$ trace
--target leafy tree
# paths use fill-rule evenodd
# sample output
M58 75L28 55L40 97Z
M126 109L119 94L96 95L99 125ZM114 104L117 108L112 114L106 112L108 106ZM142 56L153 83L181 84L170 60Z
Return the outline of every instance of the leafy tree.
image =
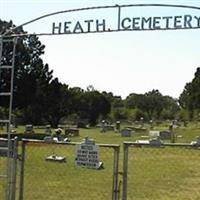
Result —
M163 101L164 107L161 113L161 118L164 119L171 119L171 120L176 118L177 117L180 110L180 106L178 104L178 100L173 98L169 96L163 96Z
M82 94L82 100L80 101L81 105L81 107L79 111L79 114L80 118L89 120L90 125L94 125L97 123L97 119L101 116L105 117L109 112L110 112L111 108L110 102L106 99L104 95L103 95L99 92L95 90L91 91L86 91L83 93Z
M152 119L154 116L158 116L161 113L162 109L163 102L162 101L162 94L157 90L153 90L149 92L148 92L143 95L144 94L132 94L127 97L126 102L127 107L132 108L137 108L142 111L147 113L148 119Z
M120 120L125 120L129 118L130 110L131 109L127 109L124 107L121 107L113 109L112 113L113 117L113 118L115 121Z
M53 76L52 75L53 71L49 70L49 67L46 63L45 65L40 57L44 52L45 46L41 44L37 36L32 35L28 36L19 37L17 41L15 59L15 64L14 87L14 100L13 104L14 108L18 108L23 110L24 115L25 123L41 123L41 109L37 108L41 106L37 103L40 98L38 95L42 93L42 89L44 89L50 82ZM6 65L11 64L13 43L5 43L3 47L3 54L2 64ZM1 90L8 91L10 86L10 70L4 70L1 74ZM0 33L2 34L9 31L14 26L12 22L0 21ZM25 33L22 28L20 28L14 31L16 33ZM5 100L1 105L6 105Z
M71 98L71 94L69 89L67 85L60 83L58 79L56 78L54 78L46 88L41 95L41 98L40 103L42 107L41 109L43 112L43 116L45 120L49 122L52 126L53 127L57 127L59 123L62 118L67 116L72 113L71 106L72 103Z
M139 114L142 118L141 113L142 115L141 111L142 112L144 117L147 113L147 118L150 119L154 118L155 119L162 119L160 118L169 119L174 119L176 113L178 112L179 108L177 100L176 100L169 96L164 96L157 90L153 90L144 94L137 94L133 93L129 95L126 99L125 104L129 109L138 109L139 113Z
M199 91L200 85L200 68L197 68L196 73L195 71L194 77L191 82L187 83L184 88L184 89L179 98L179 102L181 106L183 109L187 109L190 113L190 118L192 118L194 117L194 113L198 113L200 110L200 89Z
M150 119L154 118L153 117L153 116L157 116L157 117L161 114L163 107L163 97L161 93L157 90L153 90L147 93L145 93L145 97L144 102L139 108L144 111L144 110L146 111L149 118Z

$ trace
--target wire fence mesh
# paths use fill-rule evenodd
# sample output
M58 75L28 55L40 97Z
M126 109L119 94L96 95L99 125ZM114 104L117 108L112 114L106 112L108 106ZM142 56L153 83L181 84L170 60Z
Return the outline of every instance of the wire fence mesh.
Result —
M0 200L15 200L15 196L16 192L15 188L16 182L16 176L17 158L17 153L18 145L17 138L13 139L8 142L8 140L6 139L1 138L0 141Z
M113 148L100 147L99 157L103 163L103 168L98 170L79 167L75 165L75 145L69 145L51 144L31 142L25 142L25 147L24 180L23 197L24 200L28 199L29 200L44 200L46 197L50 200L59 200L63 199L78 200L78 199L83 200L94 199L98 200L109 199L113 199L112 195L113 185L113 166L116 164L114 160L114 153ZM52 155L65 159L58 161L48 160L49 156L51 157Z
M7 182L7 178L5 177L7 174L7 170L6 172L7 168L7 158L5 157L0 156L0 200L1 198L4 199L6 198L6 192Z
M176 146L162 146L162 148L155 148L148 146L132 145L128 145L127 176L127 192L123 199L132 200L153 200L151 199L160 200L195 200L200 199L200 152L198 148L193 148L188 145Z

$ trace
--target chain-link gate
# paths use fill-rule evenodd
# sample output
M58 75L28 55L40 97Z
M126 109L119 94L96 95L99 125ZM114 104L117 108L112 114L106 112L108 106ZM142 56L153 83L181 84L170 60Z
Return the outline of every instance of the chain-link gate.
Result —
M6 155L8 155L7 151L8 141L7 139L0 139L0 183L0 199L5 200L9 199L10 200L15 200L16 194L17 174L17 170L18 150L18 143L17 138L10 140L10 146L9 157ZM8 162L10 167L11 168L8 168ZM9 174L9 176L6 175Z
M20 193L20 200L36 200L42 200L46 198L50 200L59 200L64 199L77 200L87 200L91 199L101 200L106 199L118 200L118 173L119 151L120 145L102 144L98 144L100 148L99 150L100 158L103 164L101 169L93 169L83 168L75 165L75 148L78 143L66 142L68 143L45 143L44 141L24 140L22 142L22 162L21 168ZM51 155L55 155L59 158L66 158L63 160L61 159L56 161L47 159Z
M17 150L17 140L11 140L11 122L12 114L13 92L14 69L15 61L15 54L17 41L17 37L13 37L9 38L0 37L0 101L5 103L3 106L7 108L8 110L7 116L0 116L0 123L6 125L7 131L6 130L7 136L7 140L0 140L0 171L1 185L0 192L3 196L2 199L9 200L15 200L15 196L16 174ZM3 82L1 76L6 74L9 78L7 83Z
M198 145L186 144L152 144L133 142L124 142L123 180L123 189L122 200L140 200L142 199L147 200L151 199L162 200L195 200L200 199L200 150Z

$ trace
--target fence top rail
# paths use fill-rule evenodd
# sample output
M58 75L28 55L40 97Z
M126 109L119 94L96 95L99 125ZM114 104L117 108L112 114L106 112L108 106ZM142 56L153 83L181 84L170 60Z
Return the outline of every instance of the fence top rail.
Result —
M196 144L184 143L160 143L160 145L156 145L148 143L139 142L135 142L125 141L122 143L126 146L131 146L140 147L144 146L155 147L153 146L162 147L168 147L166 146L171 147L189 147L193 148L196 147L200 147L200 145Z
M27 144L28 143L43 144L49 144L64 145L76 145L82 143L80 142L64 142L60 141L56 142L46 142L42 140L28 139L22 139L22 142ZM96 144L100 146L100 147L115 148L113 149L118 148L119 150L120 146L119 144Z
M0 136L0 141L8 141L8 138L1 138ZM12 138L11 140L13 141L18 139L17 135L16 137Z

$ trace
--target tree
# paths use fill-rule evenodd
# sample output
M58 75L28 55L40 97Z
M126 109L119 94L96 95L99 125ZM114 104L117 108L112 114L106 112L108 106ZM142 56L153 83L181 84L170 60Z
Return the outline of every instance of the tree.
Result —
M163 96L163 101L164 107L161 113L162 120L163 119L170 119L172 120L176 118L179 113L180 109L180 107L178 103L178 100L173 98L169 96Z
M157 90L153 90L143 94L137 94L133 93L131 94L127 97L125 103L127 108L128 107L130 109L135 109L139 111L141 117L142 111L144 116L147 114L147 117L149 120L154 118L155 119L160 119L164 118L165 119L174 119L176 112L179 110L178 101L169 96L164 96Z
M47 87L51 80L53 76L53 71L49 70L49 66L43 63L42 59L40 57L44 52L45 46L41 44L37 36L32 35L28 36L19 37L17 41L15 59L14 92L14 96L13 107L23 110L24 122L27 123L32 123L36 124L41 122L41 113L40 104L38 104L38 100L43 90ZM2 64L7 65L11 63L12 55L12 43L4 43ZM10 71L4 70L1 75L1 82L2 90L8 90L10 84L9 81ZM12 27L14 27L13 22L0 21L0 33L3 34ZM25 33L22 28L18 28L14 33ZM6 105L5 100L3 103L4 107Z
M196 110L197 112L200 111L200 89L199 91L200 85L200 68L198 67L194 75L194 77L191 82L187 83L184 88L184 89L179 98L179 102L182 108L186 109L190 112L190 116L193 117L193 113L194 114Z
M50 123L52 127L57 127L59 123L62 118L67 116L72 112L71 107L72 102L71 99L71 94L69 89L68 86L59 82L58 78L54 78L46 88L42 95L41 96L40 103L42 107L42 111L44 119Z
M127 107L132 108L137 108L141 110L142 111L147 113L148 119L152 119L154 117L158 117L161 112L163 108L163 97L161 93L157 90L153 90L149 92L148 92L143 95L144 94L132 94L127 97L126 102Z
M88 119L90 124L91 125L95 125L97 122L97 120L100 116L105 117L110 112L111 108L110 102L106 99L104 95L103 95L99 92L95 90L91 90L93 91L85 91L82 95L80 103L82 105L78 107L80 108L79 112L79 115L81 119Z

